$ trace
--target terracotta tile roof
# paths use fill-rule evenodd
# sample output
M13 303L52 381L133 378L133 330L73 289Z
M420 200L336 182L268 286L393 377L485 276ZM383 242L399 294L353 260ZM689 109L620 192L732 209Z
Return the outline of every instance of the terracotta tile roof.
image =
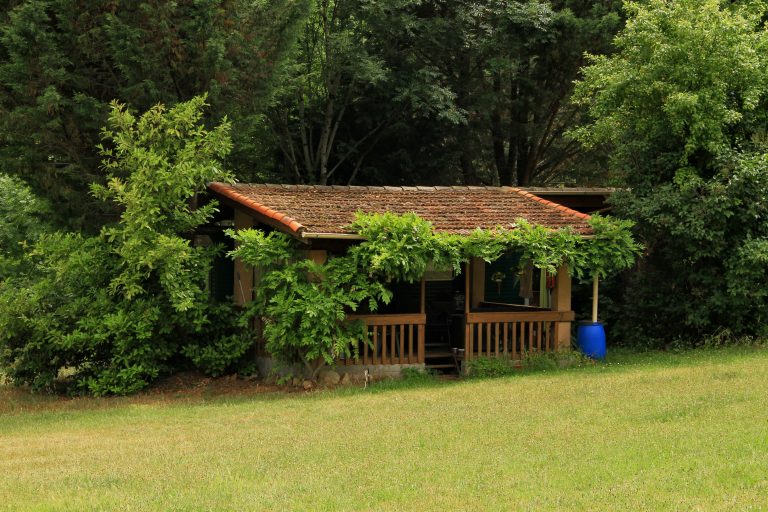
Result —
M570 226L579 234L588 234L592 232L587 222L590 216L538 197L526 191L510 187L379 187L236 184L211 183L208 188L217 195L238 203L262 219L274 223L283 230L296 235L329 234L352 234L348 227L356 212L377 213L391 212L399 214L413 212L432 223L436 231L461 234L466 234L477 228L514 228L515 219L522 218L532 223L555 229Z

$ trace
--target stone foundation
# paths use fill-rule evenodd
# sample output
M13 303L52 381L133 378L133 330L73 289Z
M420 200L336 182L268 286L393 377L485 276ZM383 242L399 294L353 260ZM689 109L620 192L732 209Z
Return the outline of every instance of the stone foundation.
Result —
M403 369L409 368L424 371L426 366L422 363L416 364L369 365L352 365L346 366L342 365L338 365L330 367L340 374L348 373L353 380L362 380L365 370L369 370L371 377L379 379L382 378L399 378ZM257 368L260 376L268 376L276 364L274 359L269 357L257 357L256 362ZM300 374L300 368L294 368L293 373ZM290 369L286 368L286 372Z
M399 378L403 369L409 368L417 370L424 371L426 366L422 363L415 364L403 364L381 365L360 365L336 366L335 370L340 373L348 373L354 379L362 378L367 368L373 378Z

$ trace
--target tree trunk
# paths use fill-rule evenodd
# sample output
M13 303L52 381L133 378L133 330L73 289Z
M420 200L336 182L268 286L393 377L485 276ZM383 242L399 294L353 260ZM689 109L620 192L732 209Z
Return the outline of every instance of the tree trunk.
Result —
M500 185L504 186L513 185L513 181L512 170L510 164L510 156L504 144L505 134L503 129L501 112L498 100L501 96L502 91L501 84L501 77L498 72L494 72L493 77L493 92L497 99L497 104L494 107L491 113L491 132L494 160Z
M518 146L516 172L516 186L525 187L529 186L532 180L532 173L530 153L530 149L526 141L521 136L518 140Z
M461 148L459 159L460 168L462 173L462 180L464 185L473 185L478 184L477 174L474 163L475 159L475 151L472 143L473 133L468 120L459 126L457 132L457 140ZM459 56L458 73L458 80L457 97L456 101L458 107L468 112L470 108L467 90L471 81L471 62L469 56L465 53Z
M479 182L474 164L471 150L468 144L463 144L462 147L460 157L460 165L462 174L463 185L477 185Z

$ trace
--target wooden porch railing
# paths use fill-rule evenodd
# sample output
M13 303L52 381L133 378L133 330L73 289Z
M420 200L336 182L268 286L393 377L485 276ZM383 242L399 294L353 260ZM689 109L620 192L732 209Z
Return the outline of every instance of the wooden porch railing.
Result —
M570 311L549 311L511 312L471 312L466 315L465 350L465 358L470 359L483 356L490 357L503 356L521 360L525 353L551 351L557 348L555 325L559 322L568 322L574 320L574 313Z
M346 366L353 365L406 364L423 363L425 352L425 336L426 314L359 315L349 315L347 319L363 321L367 327L369 338L372 344L360 343L357 348L357 357L353 357L339 360L337 364Z

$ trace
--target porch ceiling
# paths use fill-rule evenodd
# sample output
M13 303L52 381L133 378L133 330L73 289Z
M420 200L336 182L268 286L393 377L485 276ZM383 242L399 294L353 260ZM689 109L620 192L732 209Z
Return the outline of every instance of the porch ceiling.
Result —
M354 234L347 228L353 220L356 212L375 213L389 212L399 214L413 212L432 223L436 231L450 233L467 234L478 228L514 228L515 220L522 218L532 223L554 229L570 226L576 233L587 235L593 233L587 222L589 216L519 189L510 187L378 187L233 184L211 183L208 188L216 195L234 202L256 216L294 235L309 237L319 234L342 237Z

